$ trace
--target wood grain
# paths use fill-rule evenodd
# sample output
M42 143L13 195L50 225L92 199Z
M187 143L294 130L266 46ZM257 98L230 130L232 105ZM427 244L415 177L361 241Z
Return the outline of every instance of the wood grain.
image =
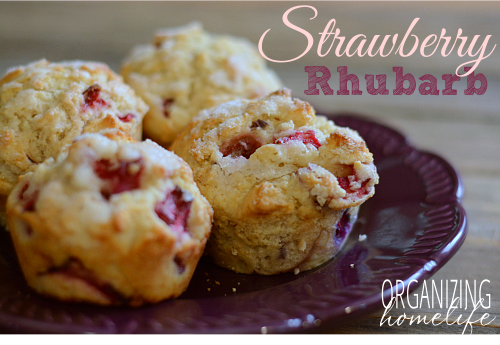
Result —
M417 77L429 73L439 78L442 73L453 73L456 66L466 61L455 54L446 58L435 56L429 57L347 58L328 55L320 59L313 50L301 59L292 63L270 64L296 96L310 101L320 113L351 112L365 114L406 134L416 147L434 152L446 158L460 173L465 189L464 206L469 218L469 234L461 250L432 279L437 281L447 279L490 280L489 290L493 306L487 311L497 319L487 327L474 327L474 333L500 333L500 281L498 271L500 264L500 99L500 46L481 64L477 71L488 77L488 90L484 95L464 96L464 81L457 83L457 96L393 96L372 96L365 93L361 96L305 96L304 91L308 86L304 65L325 65L332 71L334 91L338 89L337 66L344 65L359 77L364 88L364 74L388 74L388 86L394 85L392 66L402 66ZM58 2L52 3L0 2L0 73L10 67L42 58L58 61L72 59L95 60L106 62L117 71L122 60L134 45L150 41L157 28L181 25L194 20L201 21L208 31L243 36L256 43L264 31L271 28L263 47L268 55L277 58L296 56L304 49L305 38L282 25L281 18L285 10L299 3L269 2L226 2L206 3L162 2L143 3L139 2ZM461 27L466 35L492 35L491 45L500 43L500 3L451 3L447 2L415 3L381 3L307 2L318 9L318 17L310 21L311 13L304 11L293 16L294 20L315 35L322 30L329 19L336 18L338 26L347 37L360 33L370 35L404 33L414 17L422 18L414 31L422 38L445 28L451 36ZM366 319L330 330L335 333L462 333L462 327L444 325L437 327L418 325L395 327L379 326L381 311ZM423 315L433 315L438 309L424 308L417 311Z

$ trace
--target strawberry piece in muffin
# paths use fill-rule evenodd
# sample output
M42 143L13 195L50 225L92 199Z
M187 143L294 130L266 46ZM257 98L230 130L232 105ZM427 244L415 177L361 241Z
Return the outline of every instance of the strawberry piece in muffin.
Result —
M118 130L110 130L97 134L86 134L75 139L69 150L39 166L34 172L24 175L10 196L7 205L8 222L21 267L29 286L41 294L67 301L89 302L105 305L137 305L153 303L180 295L187 287L198 261L203 253L211 227L212 209L193 181L191 169L181 158L150 141L138 142Z
M195 181L214 209L214 227L206 250L218 265L243 273L274 274L291 271L295 272L315 268L332 258L343 245L355 221L359 207L374 194L378 178L372 155L359 135L351 129L339 127L323 116L317 116L308 103L292 98L289 90L283 89L259 100L239 100L228 102L201 112L177 138L170 148L192 167Z

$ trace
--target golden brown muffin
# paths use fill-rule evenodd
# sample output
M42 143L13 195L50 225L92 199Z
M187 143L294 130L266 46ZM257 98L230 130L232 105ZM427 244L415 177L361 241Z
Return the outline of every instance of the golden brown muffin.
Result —
M148 104L150 109L144 120L144 131L146 136L166 147L171 144L177 135L201 109L208 108L233 99L242 98L258 98L277 90L281 84L274 72L267 68L264 60L250 42L239 38L213 35L203 31L201 25L194 23L183 27L163 30L157 33L152 44L136 47L124 63L121 72L125 79Z
M339 127L324 117L316 115L308 103L292 98L289 90L283 89L260 100L235 100L201 112L179 136L170 148L192 167L195 181L214 209L214 224L207 250L217 264L238 272L268 274L312 269L332 258L344 242L356 216L360 205L374 194L378 178L372 156L361 137L354 130Z
M153 303L180 295L187 287L204 248L211 229L212 209L193 181L191 169L181 158L150 141L137 142L116 130L109 130L99 134L85 134L77 138L70 148L55 160L51 159L39 165L35 171L22 176L8 199L7 208L8 223L22 270L29 286L41 294L67 301L78 301L109 305L125 304L135 306L145 303Z
M70 145L74 138L83 133L96 132L105 128L118 128L140 140L142 133L142 120L149 107L123 81L121 77L114 73L104 64L92 62L75 61L58 63L50 63L44 59L37 62L10 70L0 81L0 219L4 214L3 210L6 198L20 175L34 170L37 165Z

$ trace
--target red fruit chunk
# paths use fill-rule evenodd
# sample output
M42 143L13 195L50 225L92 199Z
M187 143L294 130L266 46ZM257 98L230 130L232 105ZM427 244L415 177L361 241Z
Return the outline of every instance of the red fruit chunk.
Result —
M257 149L263 145L263 144L260 138L250 133L247 133L231 139L227 141L222 145L221 144L220 150L224 157L229 156L236 158L237 157L242 156L248 159Z
M173 103L174 103L174 99L173 98L163 99L163 112L165 117L169 118L170 116L170 108Z
M183 190L177 186L173 191L167 193L166 198L162 201L157 203L155 207L155 211L159 218L165 222L175 233L182 233L183 231L187 231L186 227L190 212L193 198L189 192Z
M345 210L341 218L337 224L336 226L335 235L335 242L338 246L339 245L343 242L352 229L352 224L350 220L349 210Z
M175 256L174 261L177 266L178 272L180 274L182 274L185 270L185 266L182 260L182 259L177 256Z
M35 205L38 199L39 193L39 191L37 190L33 192L29 195L25 195L25 194L28 189L30 185L28 181L23 187L19 195L19 198L22 202L24 209L24 211L31 212L35 211Z
M140 159L130 162L117 162L113 163L108 160L102 159L94 163L94 170L96 175L107 182L105 186L101 192L107 200L112 195L140 188L140 177L143 170L143 167ZM132 165L139 165L139 169L132 169Z
M368 193L365 187L367 183L370 180L364 181L363 181L360 188L356 190L352 190L350 186L350 182L348 177L338 177L337 179L340 187L344 189L347 193L344 199L349 198L347 197L354 198L360 198L364 195L368 194Z
M348 177L338 177L337 179L339 184L341 188L345 190L349 193L351 191L350 188L350 183L348 179Z
M83 110L85 110L90 107L94 107L96 105L104 106L108 104L105 101L99 97L101 89L100 85L96 84L94 84L88 88L83 92L84 100L85 104L84 102Z
M59 275L69 279L76 279L85 283L90 287L106 297L111 304L120 304L124 303L128 300L116 290L108 283L99 278L91 271L85 267L83 265L77 258L70 258L66 263L61 266L53 267L44 274Z
M294 134L287 137L283 137L278 139L275 139L274 143L277 144L282 144L286 143L290 141L299 140L303 142L305 144L311 144L317 148L319 148L321 145L317 138L315 137L315 133L313 130L309 130L305 132L299 131L295 132Z
M119 116L119 119L124 122L128 122L127 123L131 121L134 117L135 116L130 113L127 114L123 116Z
M260 119L256 120L258 121L253 121L250 127L251 128L261 128L263 129L269 125L270 124L265 121Z
M24 227L25 233L27 236L31 236L33 233L33 229L29 224L25 224Z

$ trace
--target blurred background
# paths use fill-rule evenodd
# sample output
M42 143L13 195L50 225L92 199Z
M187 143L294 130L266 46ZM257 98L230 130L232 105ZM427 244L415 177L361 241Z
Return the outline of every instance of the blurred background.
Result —
M313 11L309 9L295 10L289 17L290 21L311 33L316 41L308 54L291 63L267 63L278 73L285 85L293 90L293 95L311 102L319 113L327 114L347 111L362 114L395 128L405 134L416 147L443 155L460 172L465 188L464 205L470 221L468 238L459 253L436 275L434 279L490 279L494 310L500 315L500 283L497 270L500 261L500 2L254 2L0 2L0 74L8 68L43 58L53 61L77 59L102 61L118 72L123 59L135 45L151 42L155 31L160 28L179 26L192 21L200 21L209 32L245 37L256 44L267 29L271 29L264 42L264 52L273 59L286 60L298 56L306 47L306 38L282 23L283 13L291 7L305 4L316 7L318 14L312 21ZM469 39L467 45L474 35L482 35L477 42L482 42L486 35L492 35L487 52L497 45L492 55L480 63L475 73L484 73L489 83L484 95L464 96L465 79L453 84L459 93L455 96L422 96L418 94L419 76L432 73L438 80L438 89L444 89L442 74L454 73L457 66L473 58L457 56L457 48L446 59L436 53L431 57L425 58L416 53L406 58L394 55L386 57L336 57L332 52L321 59L316 52L319 34L331 18L335 18L342 35L348 39L357 34L365 34L369 39L375 35L403 35L415 17L421 18L412 32L422 40L431 34L439 35L443 27L454 40L459 27ZM309 86L304 66L319 65L328 67L333 74L329 84L336 92L339 88L337 66L345 66L360 79L361 96L306 96L304 92ZM405 73L412 73L417 80L417 91L411 96L393 96L394 78L393 66L402 66ZM391 95L371 96L366 91L365 74L388 74L387 86ZM500 326L500 316L496 322Z
M289 8L304 4L300 2L229 2L0 2L0 69L44 58L55 61L71 59L96 60L106 62L117 72L121 62L134 45L151 42L154 32L160 28L178 26L193 21L200 21L208 31L245 37L256 44L266 30L271 29L264 42L264 52L275 60L287 60L298 55L306 48L307 40L302 34L287 27L282 22L283 13ZM318 16L312 21L313 11L306 8L293 11L290 15L291 22L311 33L315 38L315 44L305 56L296 61L288 63L268 63L280 76L287 86L293 89L296 96L306 98L303 92L307 87L307 74L303 71L306 65L324 65L334 72L333 79L338 76L335 67L343 65L360 77L363 90L365 73L393 75L392 66L403 66L405 73L411 72L416 78L427 73L437 76L442 86L441 73L454 73L456 67L471 58L457 56L456 49L445 59L437 52L431 57L425 58L416 53L406 59L393 54L387 57L336 57L333 52L320 59L316 52L318 37L330 19L335 18L342 35L348 38L361 33L371 38L374 34L403 36L413 19L421 17L413 31L422 40L430 34L439 35L443 27L454 40L458 28L462 28L464 36L481 35L479 42L488 34L492 35L488 48L500 43L500 3L490 2L304 2L318 10ZM350 96L314 97L310 100L323 111L347 110L363 110L367 103L372 111L384 110L383 104L413 106L418 108L423 99L429 103L473 110L477 106L494 112L498 105L495 95L499 94L498 82L500 78L500 46L490 57L482 61L477 71L486 75L489 83L487 94L474 98L481 102L471 102L471 97L460 97L465 87L461 87L458 97L423 97L417 94L405 97L381 96L354 97Z
M500 176L500 2L306 2L318 10L318 16L312 21L313 11L309 9L294 10L290 16L291 22L311 33L315 39L315 44L308 53L297 61L286 63L273 63L268 61L268 66L276 70L285 85L293 90L293 95L311 102L320 114L347 111L360 113L390 124L407 134L418 147L440 153L457 166L463 175L481 169L485 175ZM271 29L264 41L264 52L275 60L287 60L297 56L306 48L307 40L302 34L285 26L282 21L283 13L290 8L302 4L297 2L256 2L0 2L0 74L10 67L45 58L52 61L76 59L102 61L118 72L122 61L135 45L151 42L157 29L182 25L192 21L200 21L209 32L245 37L256 44L267 29ZM438 90L445 88L440 74L453 73L458 65L474 58L457 56L456 49L445 59L436 52L432 57L425 58L416 53L406 58L394 55L386 57L337 57L332 53L320 58L316 53L318 37L330 19L335 18L342 35L348 38L360 33L370 38L374 35L403 35L415 17L421 18L412 32L422 40L430 34L439 35L443 27L454 41L458 28L462 28L464 36L481 35L479 42L488 34L493 35L488 46L488 52L497 44L492 55L480 63L475 73L483 73L488 81L488 89L484 95L465 96L466 80L455 82L456 96L422 96L418 94L419 76L432 73L438 80ZM335 91L339 89L337 67L345 66L360 79L361 96L324 96L306 96L304 92L309 86L304 66L319 65L328 67L332 73L331 86ZM417 89L413 95L394 96L393 66L402 66L405 73L412 73L417 80ZM389 95L371 96L366 91L364 74L387 74ZM500 242L500 230L498 224L489 224L481 231L488 231ZM499 179L494 186L500 191ZM470 194L478 189L471 185Z

